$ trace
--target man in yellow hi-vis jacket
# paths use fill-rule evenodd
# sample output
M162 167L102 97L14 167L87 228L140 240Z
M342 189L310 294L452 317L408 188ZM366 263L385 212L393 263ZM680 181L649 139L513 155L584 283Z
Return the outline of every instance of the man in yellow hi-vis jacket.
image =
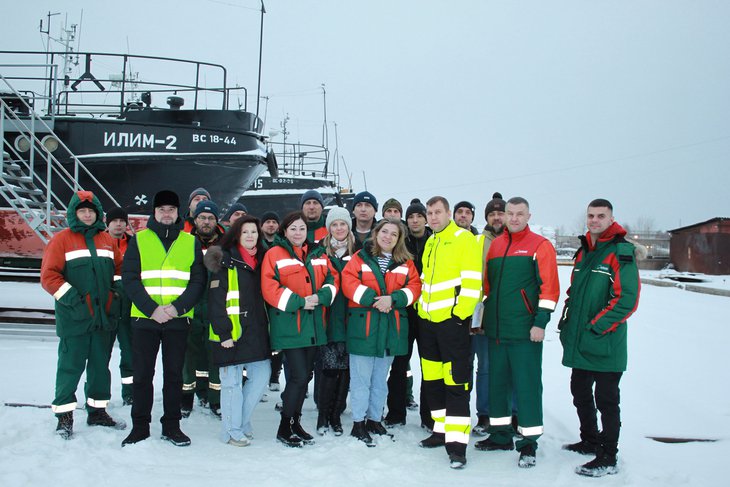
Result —
M434 196L427 203L427 221L434 233L426 242L423 256L422 293L418 303L418 313L423 320L418 334L421 338L420 351L425 393L434 421L433 435L419 443L421 447L430 448L445 446L451 463L451 468L463 468L466 463L466 449L470 433L469 386L471 375L470 317L480 297L482 273L481 250L478 246L475 238L470 232L459 227L451 219L451 213L448 201L444 197Z

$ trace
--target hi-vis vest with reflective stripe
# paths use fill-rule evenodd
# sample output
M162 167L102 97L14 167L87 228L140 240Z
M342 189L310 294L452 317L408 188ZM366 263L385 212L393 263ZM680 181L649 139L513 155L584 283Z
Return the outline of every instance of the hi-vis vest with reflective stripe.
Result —
M235 343L242 336L242 329L240 321L240 298L238 284L238 277L236 268L228 268L228 291L226 295L226 312L232 324L231 337ZM209 341L221 342L220 337L214 333L212 325L209 325Z
M161 305L170 304L182 294L186 288L190 279L190 269L195 259L195 237L185 232L180 233L167 252L159 238L153 231L146 229L136 234L140 257L142 284L152 300ZM133 304L131 312L131 317L149 318ZM193 317L193 308L182 316Z

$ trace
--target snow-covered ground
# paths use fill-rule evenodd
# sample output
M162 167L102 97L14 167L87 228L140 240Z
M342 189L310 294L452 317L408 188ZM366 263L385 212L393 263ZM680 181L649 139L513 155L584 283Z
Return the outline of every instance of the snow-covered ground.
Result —
M518 469L516 452L477 452L470 441L467 467L461 471L450 470L444 450L421 450L416 443L425 437L416 412L409 412L408 425L395 430L395 441L379 441L377 448L369 448L349 437L317 437L315 446L289 450L274 440L278 419L273 392L254 415L255 440L250 447L236 448L217 441L219 422L205 410L196 409L181 427L193 440L189 448L177 448L159 439L161 407L159 392L153 411L152 439L123 449L119 446L126 432L86 427L84 411L76 411L75 437L68 442L54 436L55 420L49 409L0 407L0 486L158 485L162 486L243 485L396 485L551 485L568 486L600 485L628 486L727 485L724 461L730 456L730 373L724 362L730 337L726 311L730 298L686 292L680 289L644 285L639 310L630 321L629 368L622 381L622 430L619 474L599 480L583 478L573 474L574 467L590 459L560 450L561 444L578 440L578 425L568 386L570 371L561 365L561 347L555 330L556 312L547 335L543 364L545 428L534 470ZM21 340L0 337L0 402L48 403L52 401L57 341ZM24 285L0 286L3 306L40 299L45 304L46 297ZM114 384L110 414L130 422L128 407L122 407L119 396L118 353L112 357ZM718 439L707 443L666 444L653 441L646 436L663 436ZM304 426L313 431L317 415L311 398L304 403ZM563 293L569 280L570 267L559 268ZM347 434L351 423L346 411L344 422ZM417 358L413 358L414 372L418 376Z
M730 291L730 275L711 275L699 273L679 272L672 270L643 270L641 273L642 278L657 279L672 284L678 287L688 286L701 289L714 289L726 291Z

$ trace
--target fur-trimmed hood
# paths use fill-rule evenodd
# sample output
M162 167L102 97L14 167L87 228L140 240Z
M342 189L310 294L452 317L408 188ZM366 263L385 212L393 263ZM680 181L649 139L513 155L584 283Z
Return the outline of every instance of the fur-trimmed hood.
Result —
M204 263L207 269L211 272L215 273L220 271L224 265L223 261L224 257L224 252L220 246L215 245L208 248L204 257Z

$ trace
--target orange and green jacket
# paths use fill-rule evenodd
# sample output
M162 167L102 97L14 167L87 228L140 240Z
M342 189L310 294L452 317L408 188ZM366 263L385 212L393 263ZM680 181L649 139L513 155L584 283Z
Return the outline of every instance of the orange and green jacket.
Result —
M488 251L484 274L484 294L486 298L482 325L488 337L499 340L528 340L530 336L530 329L534 326L545 328L549 320L550 313L555 309L560 293L555 249L547 239L531 231L528 226L520 232L512 233L507 229L493 241Z

